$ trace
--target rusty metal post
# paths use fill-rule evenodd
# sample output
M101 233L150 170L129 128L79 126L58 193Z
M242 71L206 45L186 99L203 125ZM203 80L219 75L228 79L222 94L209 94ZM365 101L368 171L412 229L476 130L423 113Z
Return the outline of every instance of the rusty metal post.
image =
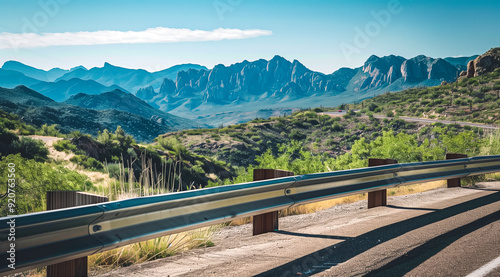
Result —
M368 209L380 206L386 206L387 204L387 189L371 192L368 193ZM398 162L397 160L391 159L369 159L369 162L368 167L377 166L392 164L397 164Z
M47 210L53 210L91 204L95 204L108 201L107 197L86 193L74 191L51 191L46 193ZM68 277L87 277L88 269L88 261L87 257L83 257L77 259L47 266L47 277L67 276Z
M278 230L278 212L276 211L259 215L253 216L253 235L257 235ZM289 171L268 169L254 169L253 174L253 180L256 181L276 178L289 176L293 176L295 174Z
M460 178L455 178L453 179L448 179L447 182L447 186L448 188L459 187L461 186L460 182ZM446 160L459 159L463 158L467 158L468 156L464 154L452 153L447 153L446 156Z

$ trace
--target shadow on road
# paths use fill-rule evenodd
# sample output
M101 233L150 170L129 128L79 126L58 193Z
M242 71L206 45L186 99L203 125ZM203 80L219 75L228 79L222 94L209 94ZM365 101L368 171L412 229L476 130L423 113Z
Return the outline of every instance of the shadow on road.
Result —
M328 239L343 240L347 240L354 239L354 237L339 236L323 235L313 234L309 234L293 232L292 232L280 230L274 232L286 235L298 236L305 237L319 238Z
M406 254L390 262L384 266L364 276L402 276L407 273L451 244L462 237L496 221L500 220L500 211L497 211L468 224L455 229L434 238L410 251Z
M392 205L388 205L385 207L397 209L411 210L415 210L430 211L436 211L440 209L437 209L426 208L414 207L405 207Z
M337 236L325 236L321 235L317 236L335 239L345 239L345 241L333 245L262 273L254 276L262 277L267 276L299 276L307 276L324 271L340 263L345 262L358 255L380 244L400 236L408 232L434 223L459 214L496 202L500 202L500 191L492 194L459 204L382 227L353 238ZM409 252L407 256L390 263L373 273L379 276L388 276L386 270L393 270L400 276L410 271L434 254L464 235L473 231L495 220L499 220L500 212L495 212L476 221L458 228L440 236ZM279 232L289 235L298 235L301 233L296 233L281 231ZM422 254L427 250L426 246L432 249L429 254ZM302 234L303 236L312 237L316 235ZM397 267L398 263L402 263L402 267Z

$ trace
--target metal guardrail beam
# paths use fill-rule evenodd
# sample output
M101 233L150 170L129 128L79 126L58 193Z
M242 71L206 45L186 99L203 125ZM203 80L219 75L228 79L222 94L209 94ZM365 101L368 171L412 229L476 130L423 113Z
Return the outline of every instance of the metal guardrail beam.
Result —
M399 164L296 176L182 192L123 200L72 208L0 218L0 258L1 264L0 273L10 274L45 265L66 261L149 239L220 223L239 218L261 214L304 204L403 185L476 175L500 171L500 156L487 156L452 160ZM8 268L8 251L10 247L7 237L10 229L9 222L15 219L15 269Z

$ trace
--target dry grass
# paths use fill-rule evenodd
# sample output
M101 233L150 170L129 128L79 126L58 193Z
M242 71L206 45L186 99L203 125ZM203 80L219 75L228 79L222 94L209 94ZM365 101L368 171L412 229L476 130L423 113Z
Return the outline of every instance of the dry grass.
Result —
M500 181L500 172L498 172L496 173L486 174L485 177L486 180L491 181Z
M196 248L209 247L214 245L210 238L217 227L212 226L191 231L171 235L129 245L89 256L89 270L98 271L106 271L118 267L131 265L174 255L178 252Z

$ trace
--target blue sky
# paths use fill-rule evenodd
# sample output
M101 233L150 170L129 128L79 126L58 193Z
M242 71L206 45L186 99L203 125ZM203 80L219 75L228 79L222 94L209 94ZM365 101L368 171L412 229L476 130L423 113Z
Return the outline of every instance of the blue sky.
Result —
M16 60L39 68L48 69L55 67L69 68L80 64L87 67L102 66L104 62L131 68L143 68L154 72L180 63L195 63L204 65L210 68L219 63L227 65L245 60L269 59L276 55L280 55L290 60L297 59L312 70L329 73L341 67L359 67L372 54L380 56L395 54L410 58L420 54L434 57L463 56L483 53L493 47L500 46L500 0L475 1L359 0L342 1L312 0L307 1L287 0L185 0L181 1L153 0L134 1L126 0L0 0L0 64L8 60Z

